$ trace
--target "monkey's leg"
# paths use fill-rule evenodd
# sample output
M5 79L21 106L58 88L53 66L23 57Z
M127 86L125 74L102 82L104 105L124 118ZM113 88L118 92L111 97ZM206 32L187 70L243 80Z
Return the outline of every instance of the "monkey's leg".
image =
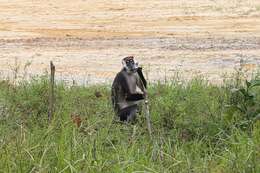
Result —
M134 123L136 121L137 111L138 108L137 105L136 105L129 107L129 109L127 118L127 122L132 123Z

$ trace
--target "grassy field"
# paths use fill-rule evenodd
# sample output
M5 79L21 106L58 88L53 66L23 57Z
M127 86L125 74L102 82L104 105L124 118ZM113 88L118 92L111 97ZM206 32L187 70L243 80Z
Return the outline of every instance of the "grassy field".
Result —
M0 81L0 172L42 172L100 172L104 173L121 172L184 172L205 173L209 172L224 173L255 173L260 172L260 122L256 120L260 110L260 87L252 87L257 81L247 88L242 80L237 78L227 81L221 86L215 86L200 78L196 78L188 82L182 82L176 78L165 83L158 83L149 85L150 109L152 120L153 139L150 139L146 127L144 115L139 116L138 124L132 125L123 124L115 121L110 101L110 86L91 86L87 87L79 86L67 86L61 83L56 83L55 94L55 116L52 121L48 123L48 98L49 84L46 77L33 79L28 82L22 82L18 85L13 85L11 81ZM244 88L243 93L233 88ZM75 122L82 120L79 128ZM255 79L260 79L256 74Z

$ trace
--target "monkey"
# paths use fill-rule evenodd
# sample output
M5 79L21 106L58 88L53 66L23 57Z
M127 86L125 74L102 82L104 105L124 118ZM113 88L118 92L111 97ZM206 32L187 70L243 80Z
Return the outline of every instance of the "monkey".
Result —
M138 63L136 62L135 61L133 56L130 56L123 58L122 63L123 67L121 71L117 73L116 77L115 77L113 82L112 85L111 95L113 107L115 112L120 119L120 121L127 122L134 122L136 121L136 117L140 110L140 107L141 103L145 98L147 94L146 87L147 87L147 83L143 75L141 67L138 67Z

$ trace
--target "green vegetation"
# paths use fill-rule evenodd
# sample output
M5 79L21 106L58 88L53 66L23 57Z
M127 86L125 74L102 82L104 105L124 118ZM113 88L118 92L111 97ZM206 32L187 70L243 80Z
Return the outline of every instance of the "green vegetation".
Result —
M91 172L111 173L116 172L174 172L179 173L184 172L205 173L209 172L224 173L255 173L260 172L260 123L257 119L260 109L260 87L252 86L260 78L256 76L252 84L234 81L229 81L221 86L212 85L201 79L195 79L187 83L181 83L174 80L165 84L159 83L150 85L149 90L150 105L153 128L153 140L150 140L146 127L144 115L140 116L137 125L127 125L113 121L114 116L110 101L110 86L91 86L87 87L77 86L68 87L59 82L55 89L55 118L48 123L48 79L44 77L39 79L35 79L28 82L23 82L15 86L7 81L0 81L0 172ZM76 117L82 121L81 126L77 128Z
M256 6L256 10L259 11L260 11L260 6Z

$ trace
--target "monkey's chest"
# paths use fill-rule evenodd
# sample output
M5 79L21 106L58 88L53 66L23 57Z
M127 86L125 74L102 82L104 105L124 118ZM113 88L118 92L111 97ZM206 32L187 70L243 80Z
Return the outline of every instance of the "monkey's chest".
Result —
M128 86L131 91L135 91L137 86L137 79L136 75L132 74L134 75L128 75L126 79L127 83Z

